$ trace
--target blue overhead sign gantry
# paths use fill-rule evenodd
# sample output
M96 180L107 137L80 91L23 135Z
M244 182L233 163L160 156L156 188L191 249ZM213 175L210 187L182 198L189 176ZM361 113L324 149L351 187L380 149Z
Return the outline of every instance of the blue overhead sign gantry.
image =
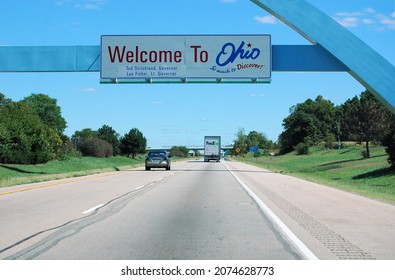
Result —
M311 42L312 45L299 46L289 45L272 45L272 71L315 71L319 72L332 71L338 71L347 72L357 80L371 92L395 114L395 67L370 47L341 25L305 0L250 0L275 16L294 29ZM0 46L0 72L100 72L100 58L101 50L99 45L95 46L42 46L24 47Z

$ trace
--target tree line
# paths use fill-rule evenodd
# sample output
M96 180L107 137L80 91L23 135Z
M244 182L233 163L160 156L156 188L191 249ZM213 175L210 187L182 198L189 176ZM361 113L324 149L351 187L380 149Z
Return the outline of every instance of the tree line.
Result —
M389 163L394 165L395 161L395 116L380 102L368 90L359 95L345 101L342 105L336 106L330 101L325 99L321 96L317 96L315 100L309 99L302 103L297 104L290 109L290 114L283 121L284 130L280 135L278 141L280 153L287 153L295 149L302 152L308 151L308 147L322 143L328 148L342 148L343 143L349 141L362 143L366 146L363 154L365 158L370 158L370 148L371 142L385 146Z
M104 125L96 131L90 128L86 128L80 131L76 131L73 135L71 139L76 150L80 151L84 156L103 157L110 157L120 155L129 156L134 158L139 154L145 153L147 144L147 139L139 129L133 128L127 133L120 137L119 134L110 126Z
M139 129L133 128L127 133L120 137L118 133L110 126L104 125L96 131L89 128L78 131L70 138L63 133L68 124L61 114L61 109L57 104L57 100L50 97L44 94L33 94L16 103L0 92L0 163L31 164L45 163L55 159L61 160L70 156L81 155L99 157L110 157L114 155L124 155L134 157L138 154L145 153L147 140Z
M255 146L262 150L269 151L274 149L278 147L277 144L267 138L263 133L255 131L250 131L247 135L244 128L239 128L239 129L236 135L236 140L234 140L233 149L231 152L231 155L244 155L248 153L251 146Z
M278 149L281 155L295 150L300 154L305 154L309 152L309 147L322 144L327 148L340 148L344 147L344 142L352 142L363 143L365 146L363 157L370 158L370 147L371 143L383 145L388 155L388 162L395 167L395 116L367 90L359 95L345 101L342 105L336 106L330 101L325 99L319 95L314 100L308 99L302 103L297 104L291 107L288 115L283 121L284 130L279 136L277 143L272 143L261 133L253 131L248 134L245 133L244 129L240 129L236 135L236 139L234 142L234 154L246 154L249 150L249 146L257 146L261 149L270 150L274 148Z
M61 114L61 109L57 104L57 100L43 94L32 94L17 102L13 101L0 92L0 163L35 164L77 155L100 157L107 157L121 155L134 157L146 151L147 140L139 129L133 128L121 137L111 126L105 125L96 130L86 128L75 132L70 138L63 133L68 124ZM290 113L283 121L284 130L280 135L276 143L267 139L263 133L252 131L246 134L243 128L236 133L237 138L234 142L233 154L247 154L251 145L267 151L277 149L283 154L296 150L300 153L307 153L310 146L323 144L328 148L341 148L344 142L351 141L365 144L364 157L370 157L370 143L377 143L385 146L389 163L395 166L395 116L377 100L368 90L359 95L347 100L343 104L336 106L330 101L318 95L315 100L309 99L290 108ZM171 148L174 155L187 156L188 150L184 147L180 146Z

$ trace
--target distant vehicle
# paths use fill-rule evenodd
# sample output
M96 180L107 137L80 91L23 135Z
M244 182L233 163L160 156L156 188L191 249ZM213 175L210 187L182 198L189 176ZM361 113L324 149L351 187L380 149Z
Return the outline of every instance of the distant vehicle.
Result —
M170 170L171 168L171 164L170 157L169 153L165 150L152 150L154 151L149 151L146 157L145 162L145 170L151 170L151 168L166 168L166 170Z
M221 137L219 136L205 136L204 139L204 161L207 162L211 160L215 160L215 161L219 162L221 157Z

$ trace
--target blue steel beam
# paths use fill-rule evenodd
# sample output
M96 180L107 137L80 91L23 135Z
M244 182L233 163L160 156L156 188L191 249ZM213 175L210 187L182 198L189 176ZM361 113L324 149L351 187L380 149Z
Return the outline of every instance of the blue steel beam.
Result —
M0 72L96 72L100 71L100 46L33 46L31 47L28 46L24 47L0 47ZM272 71L348 71L348 68L324 49L319 46L303 45L274 45L272 48Z
M345 72L349 70L344 64L324 49L318 45L272 45L272 71L294 71L335 72Z
M74 72L99 71L100 61L100 46L19 46L14 47L8 46L0 47L0 72Z
M365 43L330 17L305 0L250 0L273 15L288 25L299 33L312 43L325 49L351 70L347 71L357 80L371 92L395 114L395 67Z

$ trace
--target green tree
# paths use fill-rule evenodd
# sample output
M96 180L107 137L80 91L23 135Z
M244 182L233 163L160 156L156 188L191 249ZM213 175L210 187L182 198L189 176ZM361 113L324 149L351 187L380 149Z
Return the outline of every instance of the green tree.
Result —
M300 143L305 143L311 145L318 143L320 134L319 127L319 121L317 117L313 114L308 113L302 110L297 110L291 114L291 115L284 119L283 124L285 131L281 133L279 138L280 144L280 153L287 153L291 151Z
M370 141L381 141L386 131L388 131L391 121L391 114L387 108L376 99L374 97L369 91L361 92L360 98L356 97L350 100L347 100L342 107L342 127L347 128L347 136L351 138L350 140L365 142L366 156L368 159L370 156Z
M103 125L102 127L98 129L98 138L106 141L112 145L113 149L113 153L114 155L118 155L121 153L120 148L119 134L111 127L107 125Z
M268 140L266 136L263 133L255 131L250 131L248 135L245 134L245 129L240 127L236 135L236 140L234 140L233 149L233 154L246 155L249 151L249 147L253 146L257 146L260 149L264 149L269 150L273 148L274 147L274 143L270 140ZM235 152L238 147L240 149L240 153Z
M259 149L268 149L266 150L272 149L272 148L274 144L271 140L268 140L266 136L263 133L255 131L251 131L247 136L247 140L248 146L258 146Z
M146 149L147 141L142 132L136 128L133 128L126 134L120 139L121 145L121 152L125 155L132 156L133 159L138 154L145 153Z
M305 143L309 145L315 145L327 139L333 139L336 131L336 122L337 110L333 103L328 100L326 100L321 96L317 96L316 100L309 99L291 108L290 115L283 120L283 124L284 130L279 137L280 147L280 153L286 153L291 151L300 143Z
M4 94L0 93L0 107L2 106L6 106L10 104L11 102L12 104L12 100L7 98L6 98Z
M9 102L6 106L0 106L0 162L4 163L31 164L44 163L56 158L58 152L63 144L57 132L43 123L41 119L31 107L22 102Z
M236 135L237 138L236 139L234 142L233 149L233 153L237 155L244 155L248 153L249 149L248 142L248 138L246 134L245 133L245 129L240 127ZM240 149L240 152L238 153L234 152L238 149Z
M73 139L78 139L76 140L81 141L91 139L98 138L99 133L98 132L98 131L93 130L90 128L85 128L80 131L75 131L75 132L72 136Z
M65 119L61 116L61 108L57 104L57 100L49 97L50 96L41 93L37 94L32 94L21 101L26 104L32 108L38 115L44 123L54 130L60 135L61 135L67 126Z
M259 147L262 142L263 135L262 134L257 132L258 131L250 131L248 135L247 136L247 144L249 147L252 146L257 146Z
M359 126L359 122L357 116L360 106L360 99L356 96L351 99L346 100L339 108L339 118L341 137L342 141L360 141L360 138L358 134L357 127Z

